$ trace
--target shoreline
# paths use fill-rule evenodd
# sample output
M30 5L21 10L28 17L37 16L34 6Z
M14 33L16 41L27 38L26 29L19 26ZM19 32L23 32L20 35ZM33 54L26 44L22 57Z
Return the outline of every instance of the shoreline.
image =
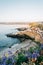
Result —
M0 54L1 57L4 55L9 57L10 55L8 52L10 51L12 54L11 55L14 55L18 49L18 52L21 48L24 49L29 49L30 47L34 47L38 45L34 42L31 41L33 40L26 40L24 41L19 44L14 44L11 48L7 48L2 52Z

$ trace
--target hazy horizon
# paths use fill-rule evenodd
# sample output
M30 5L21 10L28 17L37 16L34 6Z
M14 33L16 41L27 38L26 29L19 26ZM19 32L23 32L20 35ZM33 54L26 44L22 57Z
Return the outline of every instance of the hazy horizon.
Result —
M24 22L37 21L43 21L43 0L0 0L0 22Z

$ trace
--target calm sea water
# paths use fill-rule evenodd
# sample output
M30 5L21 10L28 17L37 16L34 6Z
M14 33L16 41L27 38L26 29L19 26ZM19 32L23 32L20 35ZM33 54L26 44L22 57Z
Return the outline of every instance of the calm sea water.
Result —
M0 51L4 50L5 48L9 48L8 47L18 43L20 43L19 39L15 38L11 38L6 36L6 34L11 33L15 32L14 33L18 32L19 31L15 28L19 27L23 27L25 25L20 26L22 25L0 25Z

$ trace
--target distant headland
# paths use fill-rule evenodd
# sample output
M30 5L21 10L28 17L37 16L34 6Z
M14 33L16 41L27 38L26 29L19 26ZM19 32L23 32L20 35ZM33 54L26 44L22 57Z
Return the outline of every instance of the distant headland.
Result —
M23 22L0 22L0 24L12 25L17 24L24 24L35 23L43 23L43 21L35 21L29 22L25 22L21 21Z

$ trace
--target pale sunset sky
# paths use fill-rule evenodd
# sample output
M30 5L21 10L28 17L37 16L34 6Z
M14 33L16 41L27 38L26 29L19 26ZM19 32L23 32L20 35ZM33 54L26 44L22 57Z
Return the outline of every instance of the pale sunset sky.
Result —
M23 22L36 21L43 21L43 0L0 0L0 22Z

